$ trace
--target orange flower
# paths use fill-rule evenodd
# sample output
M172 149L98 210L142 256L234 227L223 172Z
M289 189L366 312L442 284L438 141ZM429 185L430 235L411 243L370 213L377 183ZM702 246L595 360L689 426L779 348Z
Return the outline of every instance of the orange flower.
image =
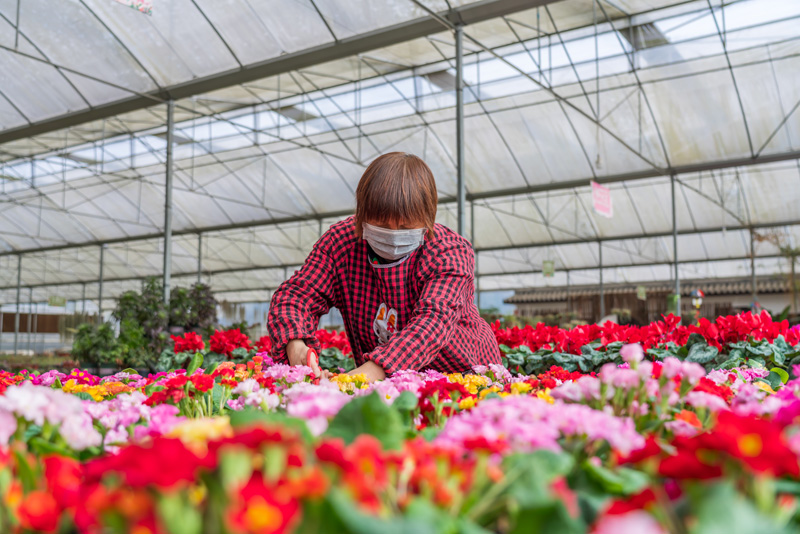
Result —
M60 510L55 498L48 492L36 490L29 493L25 496L18 510L18 517L20 524L23 528L39 532L52 533L56 532L58 526L60 514Z
M245 534L279 534L291 531L300 514L299 502L285 492L266 485L260 474L254 474L239 493L238 497L229 508L227 515L229 526L233 532Z
M695 412L690 411L684 409L675 416L675 420L683 421L687 423L696 428L702 428L702 425L697 416Z

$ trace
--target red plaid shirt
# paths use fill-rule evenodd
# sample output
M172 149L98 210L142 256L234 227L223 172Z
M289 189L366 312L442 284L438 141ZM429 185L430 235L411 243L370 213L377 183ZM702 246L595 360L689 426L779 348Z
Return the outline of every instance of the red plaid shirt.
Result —
M314 336L320 317L334 307L340 310L357 365L371 359L389 373L404 369L418 370L428 368L444 372L463 372L478 364L501 363L501 358L497 343L487 323L480 317L474 302L474 252L469 242L444 226L435 224L433 239L426 238L425 243L402 261L384 265L370 265L366 240L357 238L354 232L354 221L351 217L332 226L317 242L302 268L280 286L272 297L267 324L277 361L286 361L285 346L292 339L304 339L309 346L319 350L319 343ZM375 325L381 304L396 312L396 323L387 330ZM377 330L381 330L384 343L380 342Z

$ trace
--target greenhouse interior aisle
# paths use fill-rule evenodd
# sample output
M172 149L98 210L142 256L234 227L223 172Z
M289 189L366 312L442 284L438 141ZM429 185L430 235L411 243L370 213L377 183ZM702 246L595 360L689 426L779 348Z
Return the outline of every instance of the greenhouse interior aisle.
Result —
M800 0L0 0L0 497L0 532L187 532L548 532L635 533L792 532L800 528L800 282L796 276L800 227ZM380 256L368 233L330 247L331 236L353 224L357 194L380 155L395 152L417 155L435 179L436 225L403 257ZM362 247L367 272L407 273L402 295L362 303L363 279L347 280L347 246ZM338 289L324 295L309 264L329 255L323 278ZM435 244L444 236L464 249L458 265ZM424 225L378 226L395 237ZM440 294L453 278L466 298ZM157 457L185 458L167 467ZM354 325L362 310L371 324Z

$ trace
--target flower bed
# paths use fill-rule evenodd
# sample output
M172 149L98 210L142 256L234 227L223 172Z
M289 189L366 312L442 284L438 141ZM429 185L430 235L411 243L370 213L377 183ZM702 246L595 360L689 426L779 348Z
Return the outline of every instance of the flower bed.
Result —
M237 364L234 353L245 342L239 334L221 334L215 343L235 359L206 365L203 340L181 338L191 345L186 368L144 376L128 371L101 378L85 371L0 374L0 532L8 532L286 532L592 532L597 533L792 532L800 528L796 496L800 489L800 380L792 366L800 346L796 331L763 315L747 315L681 328L670 319L643 328L585 327L571 331L543 328L495 330L508 366L477 367L471 375L402 371L376 384L343 373L315 385L310 368L274 364L264 351ZM343 356L344 336L326 333ZM261 350L267 342L247 342Z

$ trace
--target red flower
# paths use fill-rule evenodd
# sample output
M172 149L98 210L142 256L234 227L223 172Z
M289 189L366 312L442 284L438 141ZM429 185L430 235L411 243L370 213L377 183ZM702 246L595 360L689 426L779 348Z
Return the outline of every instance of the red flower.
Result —
M258 353L265 352L271 352L272 346L272 342L270 336L262 336L256 343L256 348Z
M185 396L184 390L179 388L170 388L153 392L145 401L144 404L148 406L152 406L169 402L176 404L182 400Z
M724 444L727 451L730 455L740 460L756 472L767 473L777 477L788 475L795 477L800 476L800 467L797 456L788 448L782 435L782 430L779 425L772 421L753 416L749 417L738 416L731 412L720 412L717 423L712 433Z
M174 352L176 353L187 352L194 352L201 351L205 348L205 344L202 338L199 334L192 332L186 332L183 337L177 336L171 336L174 343Z
M190 380L195 388L196 389L201 392L206 392L210 390L214 387L215 382L214 377L210 375L200 374L196 374L191 377Z
M727 386L723 384L718 384L712 380L703 376L693 390L706 393L717 396L729 403L734 395L733 391Z
M57 531L60 515L60 510L55 498L49 493L44 491L35 490L25 495L17 511L20 524L24 529L40 532L52 533Z
M237 329L228 330L223 332L217 331L210 337L210 347L212 351L230 357L232 352L236 349L240 348L244 348L248 350L252 348L249 338L237 328Z
M655 495L652 489L648 488L637 494L623 499L617 499L612 501L607 508L604 515L622 515L632 511L643 509L656 501Z
M85 465L86 478L88 482L99 482L107 474L115 473L121 476L125 484L135 488L154 486L160 488L170 488L182 482L190 482L196 480L199 470L214 468L215 458L210 455L201 458L185 447L179 439L160 437L155 437L149 445L129 445L121 449L118 454L101 457L91 461ZM159 458L169 461L153 461Z
M74 459L58 456L50 456L43 459L48 489L55 499L58 504L61 508L73 508L78 502L81 483L81 465Z
M300 508L298 501L281 489L269 486L265 483L260 473L254 473L245 486L239 491L235 501L231 505L227 512L228 524L233 532L253 534L274 534L290 532L299 516Z

